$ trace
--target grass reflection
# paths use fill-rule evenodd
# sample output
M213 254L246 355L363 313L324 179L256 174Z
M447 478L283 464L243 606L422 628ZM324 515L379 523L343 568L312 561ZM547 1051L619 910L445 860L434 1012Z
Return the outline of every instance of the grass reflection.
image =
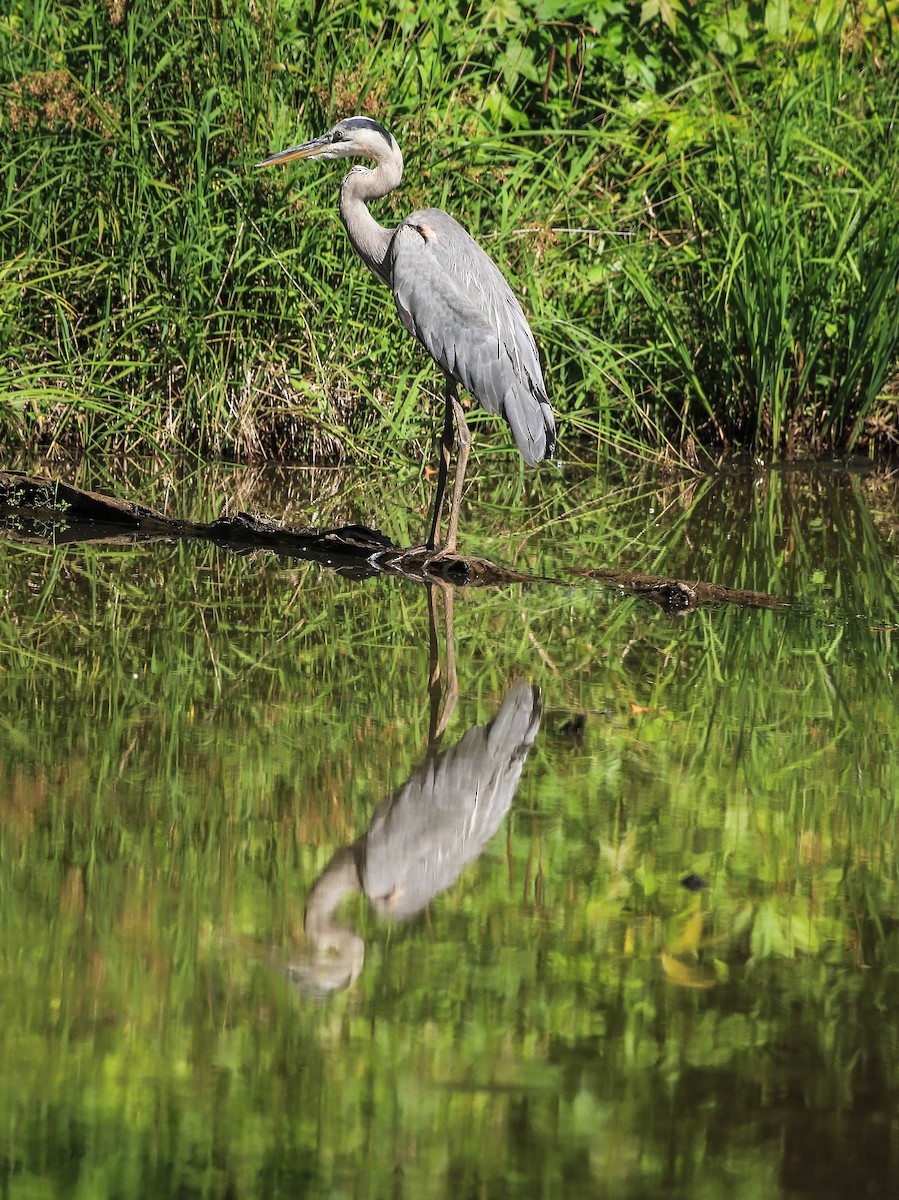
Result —
M897 794L895 482L858 474L746 473L712 479L622 482L548 477L524 545L509 534L508 481L482 476L469 528L486 554L551 573L584 560L790 595L788 612L717 607L672 618L645 602L598 586L546 584L458 594L454 610L460 693L445 745L494 716L515 676L542 688L545 717L508 816L479 859L408 924L386 925L364 904L343 906L342 919L365 946L365 968L347 991L313 1005L271 968L303 941L303 910L334 853L366 834L380 806L419 766L430 736L428 610L425 590L385 578L355 584L311 565L223 553L210 546L36 546L10 536L0 551L4 704L0 713L0 1038L6 1085L0 1093L0 1142L11 1188L97 1195L415 1195L728 1195L833 1195L895 1178L899 1138L890 1098L899 1082L899 1042L891 1016L899 959L899 879L894 836ZM313 496L324 521L360 518L357 485L262 473L239 483L240 507L303 512ZM237 477L225 472L181 490L161 474L151 487L215 516L215 492ZM709 882L694 895L679 884L689 871ZM583 713L580 737L560 728Z

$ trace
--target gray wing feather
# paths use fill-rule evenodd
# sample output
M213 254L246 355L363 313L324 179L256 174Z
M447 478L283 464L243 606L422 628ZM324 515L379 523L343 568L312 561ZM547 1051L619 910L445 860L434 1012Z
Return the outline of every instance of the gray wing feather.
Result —
M555 426L541 371L536 344L520 304L496 264L453 218L440 210L430 209L412 213L395 231L388 260L393 293L399 317L407 330L417 338L446 373L477 397L486 410L507 420L523 458L531 466L554 452Z
M528 753L537 735L541 717L540 691L521 679L512 687L489 725L470 728L456 745L418 767L406 784L377 810L364 840L361 877L365 893L376 908L399 919L408 919L457 879L466 865L476 859L497 830L511 803Z

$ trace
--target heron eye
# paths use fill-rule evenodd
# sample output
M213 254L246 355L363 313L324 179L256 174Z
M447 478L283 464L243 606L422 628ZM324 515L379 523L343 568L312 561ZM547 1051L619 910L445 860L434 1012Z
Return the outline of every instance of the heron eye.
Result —
M336 141L335 142L343 140L343 133L340 131L335 131L333 135L332 141Z

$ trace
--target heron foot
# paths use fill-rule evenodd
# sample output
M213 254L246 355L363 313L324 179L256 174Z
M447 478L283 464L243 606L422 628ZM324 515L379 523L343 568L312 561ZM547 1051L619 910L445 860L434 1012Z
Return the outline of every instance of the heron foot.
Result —
M401 564L407 562L413 562L416 564L420 564L426 561L434 552L432 547L423 544L421 545L399 550L395 561Z
M470 560L457 552L454 545L450 546L445 544L437 549L426 544L422 546L414 547L401 551L401 561L409 561L421 566L426 570L438 564L444 564L449 570Z

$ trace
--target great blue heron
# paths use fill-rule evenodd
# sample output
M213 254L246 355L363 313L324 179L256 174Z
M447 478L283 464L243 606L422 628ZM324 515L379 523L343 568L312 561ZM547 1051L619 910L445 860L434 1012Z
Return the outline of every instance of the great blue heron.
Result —
M415 210L393 230L380 225L368 211L368 204L389 194L401 181L404 160L397 142L383 126L368 117L345 118L320 137L268 157L256 166L269 166L297 159L336 159L362 156L376 162L374 170L355 166L340 185L339 212L354 250L377 278L391 289L402 324L419 340L445 374L446 404L434 513L426 547L435 558L455 552L459 511L471 437L457 392L458 383L472 393L489 413L503 417L509 424L518 448L528 466L552 455L557 437L534 339L518 300L493 260L452 216L438 209ZM439 552L436 548L453 440L454 417L459 445L447 537Z

